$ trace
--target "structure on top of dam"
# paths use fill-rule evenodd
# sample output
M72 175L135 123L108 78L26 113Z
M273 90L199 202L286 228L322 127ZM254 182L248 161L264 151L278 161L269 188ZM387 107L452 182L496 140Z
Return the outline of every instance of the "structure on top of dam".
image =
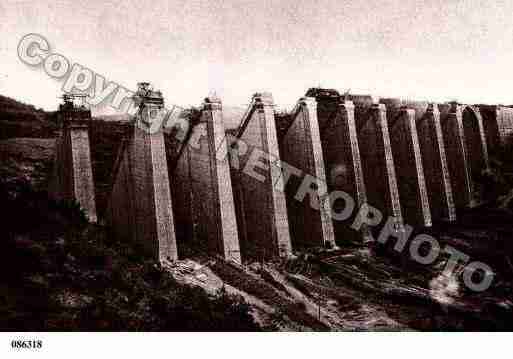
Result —
M146 253L161 261L172 260L198 254L218 256L237 263L291 256L295 250L312 247L331 248L375 236L386 220L399 232L409 236L412 227L425 228L446 221L456 221L459 210L478 204L480 179L489 167L489 154L502 145L513 132L513 108L503 106L443 104L386 99L375 101L369 96L341 95L335 90L313 88L308 90L291 113L275 113L272 95L268 93L255 94L238 128L228 131L224 128L222 103L217 97L206 98L200 110L184 113L179 120L186 125L177 139L175 131L158 130L165 113L163 95L145 83L140 83L136 98L139 109L134 122L122 141L112 173L111 193L105 220L116 236L138 243ZM97 220L87 125L91 112L79 110L65 103L59 110L63 124L58 146L52 193L77 200L92 220ZM361 208L377 208L384 218L361 217Z

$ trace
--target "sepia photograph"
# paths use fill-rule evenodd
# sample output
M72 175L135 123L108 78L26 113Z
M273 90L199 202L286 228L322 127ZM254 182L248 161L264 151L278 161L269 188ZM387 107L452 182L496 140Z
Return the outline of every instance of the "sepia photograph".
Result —
M190 346L220 348L232 354L251 344L268 351L266 343L283 337L313 347L316 340L339 341L341 348L360 338L362 347L385 334L407 342L412 334L422 347L438 333L457 332L467 344L480 333L513 331L513 26L511 0L279 0L107 0L1 0L0 5L0 333L6 353L48 351L72 332L100 351L107 336L127 345L178 345L182 340ZM310 355L334 355L334 347Z

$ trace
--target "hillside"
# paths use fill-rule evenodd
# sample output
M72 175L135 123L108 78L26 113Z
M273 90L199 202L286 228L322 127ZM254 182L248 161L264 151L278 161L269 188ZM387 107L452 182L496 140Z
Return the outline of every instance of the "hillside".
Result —
M103 227L86 224L83 213L72 203L57 203L49 200L44 192L35 191L28 185L21 183L4 184L0 180L0 214L5 222L2 228L0 247L0 331L88 331L92 330L201 331L253 331L259 329L249 314L247 305L238 297L228 295L222 291L209 295L200 289L178 283L162 268L152 261L139 256L135 248L116 242Z
M51 170L53 161L56 131L55 114L46 112L31 105L25 104L8 97L0 95L0 178L5 182L22 181L30 184L36 189L46 189L48 174Z
M55 113L46 112L41 109L36 109L33 105L24 104L8 97L0 95L0 140L15 137L26 137L51 138L55 136L55 132L57 128L55 118Z
M53 165L53 160L55 148L55 139L25 138L9 138L11 139L0 140L0 177L5 183L20 182L24 182L30 184L35 190L45 190L47 186L47 182Z

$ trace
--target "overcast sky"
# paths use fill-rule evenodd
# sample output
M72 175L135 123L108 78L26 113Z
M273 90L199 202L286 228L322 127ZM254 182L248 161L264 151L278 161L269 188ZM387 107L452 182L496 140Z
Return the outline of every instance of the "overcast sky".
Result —
M321 86L385 96L398 96L439 101L457 99L462 102L513 103L513 20L513 1L441 0L424 1L412 0L351 0L311 0L195 1L155 0L149 1L49 0L0 0L0 93L48 109L55 109L62 84L48 77L41 68L33 70L17 58L17 44L26 33L40 33L48 39L53 50L131 89L140 81L149 81L163 91L167 102L185 106L199 104L204 96L215 91L227 105L244 106L255 91L272 91L276 103L286 106L294 103L311 86Z

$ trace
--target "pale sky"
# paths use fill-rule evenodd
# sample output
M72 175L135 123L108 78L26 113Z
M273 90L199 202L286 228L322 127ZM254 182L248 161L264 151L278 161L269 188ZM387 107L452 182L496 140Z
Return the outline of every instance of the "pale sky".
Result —
M48 39L51 49L131 89L140 81L148 81L163 91L167 104L198 105L205 96L214 91L226 105L241 106L248 103L254 91L271 91L278 105L291 106L310 87L319 86L389 97L396 96L441 101L456 99L468 103L513 103L513 1L441 0L367 0L317 0L188 1L165 0L140 1L58 0L1 0L0 8L0 93L49 110L56 108L62 83L48 77L42 68L30 68L17 58L17 44L26 33L39 33Z

